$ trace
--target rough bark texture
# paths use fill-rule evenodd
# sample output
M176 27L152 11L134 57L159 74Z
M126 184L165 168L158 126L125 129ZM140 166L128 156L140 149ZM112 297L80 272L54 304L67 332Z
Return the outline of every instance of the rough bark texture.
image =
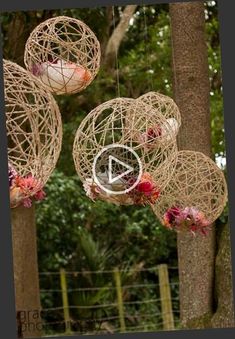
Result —
M179 149L184 149L200 151L211 157L210 103L209 96L210 91L207 49L205 37L205 27L204 6L203 2L192 2L190 3L178 3L170 5L170 10L172 33L174 88L175 99L180 109L182 117L182 125L178 139ZM223 230L218 242L218 252L216 252L215 230L206 237L193 238L189 235L178 234L178 252L179 262L181 319L183 327L192 328L221 327L234 327L234 313L232 285L231 250L228 225Z
M113 19L112 21L113 13L112 6L107 6L105 12L105 19L106 23L104 31L102 35L102 39L100 40L101 48L101 63L104 63L104 60L103 55L105 55L106 48L110 37L112 25Z
M15 291L16 314L18 327L18 337L24 338L29 337L39 337L41 334L41 321L39 313L41 309L40 301L37 254L37 243L35 219L35 206L29 209L21 207L12 210L12 227L13 249L14 269ZM38 24L38 19L35 12L22 13L15 13L8 29L7 34L8 42L4 51L6 58L18 63L22 66L24 66L23 60L25 43L31 31ZM41 20L45 19L50 16L50 11L44 11ZM26 16L32 16L29 23Z
M218 239L218 250L216 258L215 271L216 278L215 281L215 295L216 299L217 307L216 311L212 318L212 327L216 328L235 327L234 311L233 296L232 273L231 256L231 251L230 232L229 225L225 225L227 226L222 226L222 231Z
M189 3L178 3L170 5L170 10L172 33L173 63L174 81L174 95L182 116L182 126L180 130L178 141L180 151L184 149L200 151L209 156L211 155L210 106L209 95L210 89L208 67L207 47L205 40L205 31L204 4L201 2L193 2ZM215 247L215 233L214 230L206 237L199 236L195 238L188 234L178 234L178 251L180 286L180 295L181 321L183 327L192 328L203 328L211 326L210 321L213 310L213 295L214 273Z
M36 337L40 336L40 317L39 313L41 309L40 302L37 255L36 231L34 206L29 209L28 208L20 207L13 209L11 214L12 222L13 251L14 265L15 295L16 308L18 324L18 333L22 338L27 337ZM20 322L22 326L20 329Z
M119 23L115 29L114 30L107 44L106 50L105 53L105 62L104 62L107 68L114 68L115 66L116 54L118 51L122 40L124 36L129 25L129 22L135 11L137 7L137 5L130 5L126 6L123 12L123 14Z

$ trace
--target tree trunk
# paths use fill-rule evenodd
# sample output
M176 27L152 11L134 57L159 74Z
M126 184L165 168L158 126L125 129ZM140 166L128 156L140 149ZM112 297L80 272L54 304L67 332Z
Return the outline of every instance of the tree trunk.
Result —
M25 338L28 337L39 337L41 332L40 329L41 324L40 313L41 310L40 301L38 270L36 234L35 215L34 206L28 209L21 206L11 210L12 226L13 250L14 265L15 299L18 324L18 331L19 337Z
M12 224L13 251L14 269L15 295L16 313L18 328L18 337L24 338L29 337L39 337L41 334L41 323L40 312L41 308L40 301L40 294L38 273L37 250L37 240L35 220L35 209L33 205L29 210L21 206L11 210ZM7 36L8 40L4 52L5 57L23 66L24 48L27 39L31 31L38 24L37 12L31 12L25 13L21 12L14 15L7 31ZM46 18L50 14L47 10L42 15ZM27 16L31 17L30 23L27 22Z
M170 4L170 11L172 34L174 85L174 95L182 116L182 124L179 135L178 142L180 150L186 149L191 150L200 151L209 156L211 156L210 104L209 95L210 90L207 51L205 36L204 2L182 3ZM206 237L194 237L190 234L178 234L178 252L180 287L180 300L181 322L183 327L192 328L202 328L210 326L210 321L213 311L213 295L214 273L215 249L215 232L213 227L213 231Z
M42 17L40 18L36 15L39 13L35 11L21 12L14 13L13 17L9 25L8 25L6 33L7 43L5 43L4 52L4 57L18 64L23 67L25 67L24 62L24 51L26 42L30 34L35 27L41 22L51 17L52 15L52 11L46 11L46 10L42 12Z
M216 328L235 327L234 310L233 295L232 274L231 247L230 236L230 232L229 225L221 225L222 229L221 233L218 238L218 252L216 257L215 274L216 277L215 282L215 295L217 306L216 311L212 318L212 327Z
M124 10L120 21L116 28L114 30L107 44L104 63L106 67L111 69L115 67L116 53L117 55L121 42L125 35L127 29L129 25L129 22L131 18L135 12L137 5L127 5Z
M182 116L182 125L178 138L179 150L185 149L199 151L211 157L210 99L209 95L210 90L207 49L205 35L205 19L203 2L182 3L170 4L170 11L172 34L172 46L174 82L174 95ZM178 234L178 252L180 287L180 300L181 322L183 327L190 328L223 327L234 327L233 297L232 292L231 251L228 227L225 227L219 240L218 253L216 253L215 227L207 237L198 237L194 238L190 235Z
M108 6L107 8L106 6L105 13L106 14L105 17L106 23L104 31L102 35L102 39L100 40L101 50L101 54L102 56L105 55L106 48L110 37L112 25L113 19L112 21L113 13L112 6ZM104 58L101 58L101 62L104 63Z

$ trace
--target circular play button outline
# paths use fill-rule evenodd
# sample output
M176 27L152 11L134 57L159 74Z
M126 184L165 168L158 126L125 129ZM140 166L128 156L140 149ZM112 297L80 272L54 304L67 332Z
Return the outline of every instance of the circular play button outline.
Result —
M117 144L111 144L107 146L106 146L99 151L95 157L93 162L92 171L94 182L104 191L109 194L118 195L127 194L137 186L141 178L143 173L142 164L140 159L137 153L131 148L125 145ZM96 164L99 158L103 153L112 148L122 148L132 153L136 159L138 163L139 168L139 172L136 180L134 184L127 189L120 191L113 191L108 189L100 183L100 182L96 174ZM110 168L110 157L114 159L117 159L117 163L121 161L111 155L109 157L109 170ZM126 168L129 168L132 167L127 164L123 163ZM113 176L108 173L108 178L113 178L111 177ZM119 177L120 179L120 174L117 178ZM112 179L113 182L116 181ZM123 174L123 176L125 175L127 174Z

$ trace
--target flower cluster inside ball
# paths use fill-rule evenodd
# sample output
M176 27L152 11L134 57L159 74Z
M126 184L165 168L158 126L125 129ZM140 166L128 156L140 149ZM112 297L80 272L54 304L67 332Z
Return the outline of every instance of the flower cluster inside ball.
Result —
M52 94L47 91L35 77L18 65L10 61L4 60L4 86L6 119L6 123L8 143L8 170L11 208L14 208L22 204L26 207L30 207L33 200L42 200L45 196L43 188L55 167L61 150L62 132L62 125L61 118L58 106Z
M11 164L8 164L8 173L10 193L10 199L11 207L15 207L21 204L25 207L30 208L32 205L32 201L40 201L44 199L46 195L43 189L43 186L40 181L33 177L31 174L24 177L20 176Z
M214 161L200 152L188 151L180 151L177 155L177 163L172 178L162 192L156 204L152 206L155 213L163 225L169 229L179 232L189 231L193 234L200 233L206 235L211 228L211 224L221 215L227 201L227 184L222 170L218 167Z
M153 179L149 173L144 173L141 177L137 185L130 192L116 195L114 194L109 194L98 185L91 178L85 179L83 186L87 196L94 201L98 199L104 200L113 203L117 205L132 205L134 204L139 205L154 204L158 198L160 193L158 188ZM132 184L132 182L136 180L136 176L130 176L127 178L120 179L112 185L108 184L108 176L103 173L99 173L98 176L103 179L103 184L114 192L120 190L127 190Z

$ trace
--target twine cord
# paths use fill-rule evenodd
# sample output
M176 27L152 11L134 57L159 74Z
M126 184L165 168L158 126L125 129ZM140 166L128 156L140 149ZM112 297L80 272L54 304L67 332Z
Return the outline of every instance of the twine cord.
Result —
M119 67L118 52L116 48L115 50L115 60L116 76L116 84L117 88L116 89L117 97L120 98L120 80ZM115 8L116 7L112 6L112 14L113 22L114 32L116 28L115 15Z
M146 14L146 7L143 3L144 22L144 27L145 45L145 55L147 55L147 57L149 68L148 76L149 90L153 90L154 89L153 78L151 58L150 47L150 43L148 40L148 28Z

